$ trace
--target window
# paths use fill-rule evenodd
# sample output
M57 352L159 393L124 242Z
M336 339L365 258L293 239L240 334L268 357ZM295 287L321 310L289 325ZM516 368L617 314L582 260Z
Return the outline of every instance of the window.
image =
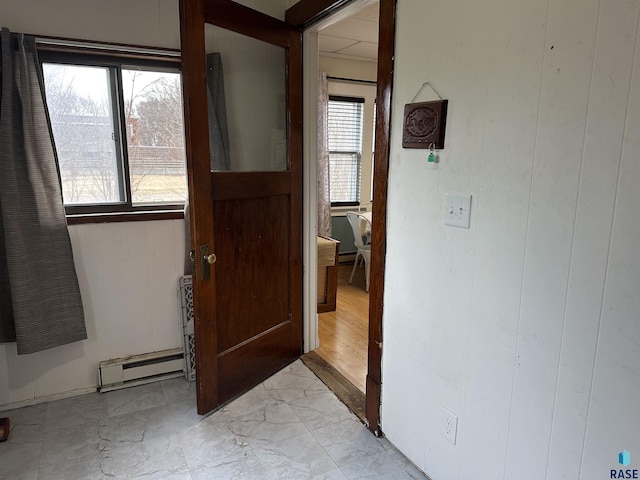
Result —
M136 212L151 210L180 208L184 203L187 191L182 110L181 75L174 62L134 60L124 58L43 52L42 59L46 96L59 163L64 202L68 214Z
M375 160L375 150L376 130L377 108L374 101L373 108L372 136L372 148L371 157L372 161L371 164L370 197L370 201L373 202L374 184Z
M360 200L361 166L362 155L364 99L346 97L330 96L328 108L328 135L330 170L330 196L332 205L358 205Z

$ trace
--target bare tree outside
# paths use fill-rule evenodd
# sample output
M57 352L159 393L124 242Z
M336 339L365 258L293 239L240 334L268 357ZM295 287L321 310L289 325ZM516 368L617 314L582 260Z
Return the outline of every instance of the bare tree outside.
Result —
M123 86L125 98L125 115L127 127L127 141L133 203L170 203L183 202L186 197L186 181L182 105L182 97L179 74L153 72L123 69Z
M116 141L119 136L118 122L113 113L112 88L109 67L82 66L52 63L43 63L47 101L59 162L65 204L99 204L123 202L125 189L119 182L123 166ZM126 132L122 135L128 155L132 204L182 203L186 197L186 177L180 80L179 73L155 72L122 68L122 92Z
M114 133L114 120L111 114L111 104L108 69L100 67L88 67L45 63L43 67L45 80L47 105L49 110L60 168L64 201L68 204L80 204L117 202L121 200L120 189L118 183L118 163Z

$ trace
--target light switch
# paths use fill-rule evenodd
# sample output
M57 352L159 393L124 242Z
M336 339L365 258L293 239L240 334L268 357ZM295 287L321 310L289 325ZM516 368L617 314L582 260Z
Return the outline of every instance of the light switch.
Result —
M471 196L470 194L462 194L446 193L445 212L445 224L448 225L467 229L470 228L470 218Z

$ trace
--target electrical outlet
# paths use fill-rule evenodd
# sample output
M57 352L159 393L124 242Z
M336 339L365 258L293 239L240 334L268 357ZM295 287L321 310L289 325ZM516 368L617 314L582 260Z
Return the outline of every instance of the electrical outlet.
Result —
M443 407L443 411L441 429L441 433L448 441L454 445L456 444L457 431L458 423L458 417L446 408Z

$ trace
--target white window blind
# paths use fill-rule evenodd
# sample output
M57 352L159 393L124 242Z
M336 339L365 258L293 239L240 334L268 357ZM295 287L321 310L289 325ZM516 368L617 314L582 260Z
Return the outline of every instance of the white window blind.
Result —
M361 166L363 130L363 123L364 99L357 98L330 96L328 110L328 134L330 169L330 195L332 204L358 204L360 200Z

